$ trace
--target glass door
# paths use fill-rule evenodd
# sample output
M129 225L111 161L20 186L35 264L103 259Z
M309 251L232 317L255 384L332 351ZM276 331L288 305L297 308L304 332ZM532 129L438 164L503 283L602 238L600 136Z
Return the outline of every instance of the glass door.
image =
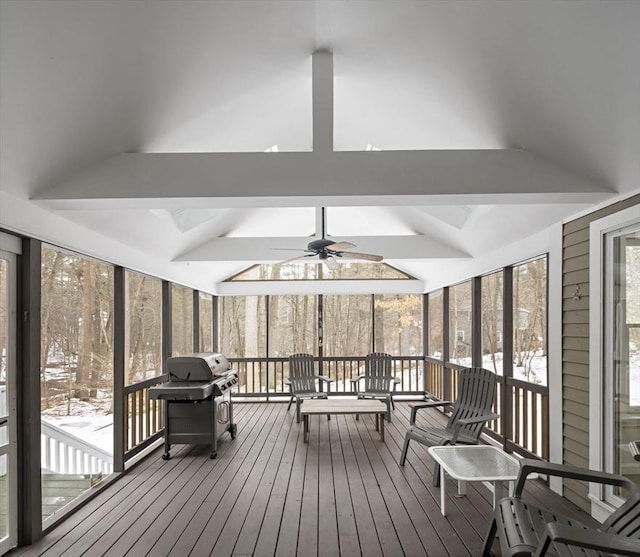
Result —
M605 284L606 294L606 326L605 355L606 360L605 391L605 469L624 475L636 482L640 482L640 461L634 459L635 444L640 450L640 222L622 229L610 232L606 236L607 267ZM616 497L622 494L612 489L606 498L615 503Z
M16 545L17 535L17 502L16 469L17 448L16 435L16 397L15 386L16 372L15 368L16 330L16 258L15 254L0 250L0 554L3 554Z

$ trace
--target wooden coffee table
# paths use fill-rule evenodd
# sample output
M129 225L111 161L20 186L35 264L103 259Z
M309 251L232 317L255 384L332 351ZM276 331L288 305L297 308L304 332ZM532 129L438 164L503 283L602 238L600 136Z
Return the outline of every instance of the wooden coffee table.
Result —
M300 413L303 419L304 437L304 443L308 442L309 426L309 416L315 415L362 414L371 414L375 415L376 430L379 431L381 440L384 441L384 421L388 411L386 404L381 401L375 400L365 400L341 399L338 398L334 399L315 399L305 400L301 406Z

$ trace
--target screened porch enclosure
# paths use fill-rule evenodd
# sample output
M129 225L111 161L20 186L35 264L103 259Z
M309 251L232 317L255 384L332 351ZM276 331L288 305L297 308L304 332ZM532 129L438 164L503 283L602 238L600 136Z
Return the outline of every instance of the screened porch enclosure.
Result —
M235 396L242 399L284 400L288 397L289 353L304 352L313 354L317 373L332 380L330 396L354 396L352 380L363 373L366 354L376 351L391 353L393 375L398 381L395 392L397 397L420 398L424 396L446 400L454 399L458 371L466 366L481 365L498 374L494 411L501 417L489 425L487 432L507 450L546 459L549 454L548 418L549 408L546 369L546 258L539 258L426 295L279 295L214 297L214 348L224 354L240 375ZM160 435L162 426L161 406L148 398L147 389L163 379L158 377L125 388L125 407L128 411L126 449L135 454ZM193 316L202 313L183 302ZM194 334L194 348L204 338ZM194 293L192 297L196 305L200 298Z
M42 294L40 403L42 424L42 494L39 502L44 529L60 521L73 506L76 497L113 472L123 472L161 441L164 433L163 402L149 399L149 388L166 380L166 358L197 352L222 352L240 375L233 396L238 403L286 402L288 398L289 355L300 351L313 355L317 373L332 380L330 397L355 396L353 380L364 372L366 354L380 351L391 355L396 401L429 398L454 400L459 370L471 366L487 367L498 374L494 411L500 418L488 424L486 434L507 451L547 459L549 455L548 415L549 407L546 374L546 257L529 261L426 294L342 294L217 296L42 244L39 286ZM74 482L89 474L89 482L77 482L59 507L48 507L49 484L61 474ZM96 424L95 431L74 430L74 421ZM57 429L45 422L57 415ZM100 435L109 443L97 444Z

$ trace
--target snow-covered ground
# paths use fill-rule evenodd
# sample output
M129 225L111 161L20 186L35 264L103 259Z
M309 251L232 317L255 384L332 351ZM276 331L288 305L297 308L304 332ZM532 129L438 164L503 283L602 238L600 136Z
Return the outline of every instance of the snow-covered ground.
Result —
M527 378L525 367L514 365L513 372L513 377L520 380L543 385L547 385L547 355L543 352L539 350L531 359L529 364L530 376ZM482 367L494 371L494 359L497 372L501 376L503 367L503 353L497 353L493 355L487 354L483 355L483 360ZM472 366L471 357L467 358L458 358L453 362L463 366Z
M95 446L113 454L113 415L110 410L112 402L108 399L103 398L91 403L72 398L70 405L65 404L42 410L42 419ZM66 415L69 410L70 415Z

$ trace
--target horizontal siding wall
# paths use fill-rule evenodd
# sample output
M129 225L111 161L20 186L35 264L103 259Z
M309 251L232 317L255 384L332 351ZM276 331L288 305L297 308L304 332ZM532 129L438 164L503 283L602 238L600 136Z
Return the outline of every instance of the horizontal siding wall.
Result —
M640 204L640 194L565 224L563 228L563 258L562 345L563 393L563 459L565 463L586 468L589 464L589 227L591 222L632 206ZM585 510L589 512L588 486L580 482L564 481L564 496Z

